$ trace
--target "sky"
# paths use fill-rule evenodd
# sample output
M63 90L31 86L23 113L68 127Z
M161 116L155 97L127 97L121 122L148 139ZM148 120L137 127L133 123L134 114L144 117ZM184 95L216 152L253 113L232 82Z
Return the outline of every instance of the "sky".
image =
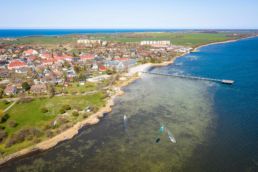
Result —
M170 29L258 29L258 0L0 0L0 28L4 29L7 28L81 28L88 29L97 28L101 29L114 28L129 28Z

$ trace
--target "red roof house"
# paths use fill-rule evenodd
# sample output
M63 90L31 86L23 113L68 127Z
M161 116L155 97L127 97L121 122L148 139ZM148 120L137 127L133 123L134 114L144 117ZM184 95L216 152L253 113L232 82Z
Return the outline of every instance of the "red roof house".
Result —
M128 58L117 58L114 60L121 61L128 61L130 59Z
M9 70L22 68L27 67L27 64L25 62L18 60L13 60L8 64L8 68Z
M103 72L107 70L107 68L106 67L101 65L102 66L99 66L98 70L99 68L99 71Z
M43 59L51 58L52 55L49 53L45 53L38 55Z
M68 61L72 61L72 59L73 57L66 55L62 55L64 56L54 56L54 59L57 61L64 61L64 60Z
M37 59L37 57L35 56L31 56L27 58L27 60L32 62L33 61Z
M42 60L42 64L45 65L50 65L54 64L55 60L56 59L50 58Z
M17 89L15 85L7 85L4 91L5 94L8 95L13 95L17 93Z
M94 55L90 54L86 54L88 55L84 55L80 56L80 60L82 61L93 60L94 59Z
M37 51L32 49L27 49L29 50L26 50L22 53L26 56L36 55L39 53Z

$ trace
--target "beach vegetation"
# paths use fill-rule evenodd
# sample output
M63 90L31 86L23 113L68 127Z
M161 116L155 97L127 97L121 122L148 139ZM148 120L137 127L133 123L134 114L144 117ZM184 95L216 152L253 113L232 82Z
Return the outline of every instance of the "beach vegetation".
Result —
M64 109L68 113L72 115L73 111L69 111L72 109L85 109L85 107L94 106L98 108L103 106L105 104L105 100L103 92L98 92L93 94L88 95L64 96L55 96L51 98L42 98L26 99L22 99L9 110L7 114L3 114L1 117L1 127L0 131L2 131L2 141L0 144L0 149L4 155L12 153L29 146L34 144L38 139L43 140L47 138L51 137L62 131L60 128L62 127L64 128L72 125L75 121L65 116L60 114L60 109ZM3 102L0 102L0 105L5 106ZM56 124L53 128L54 120ZM33 127L37 126L37 128Z

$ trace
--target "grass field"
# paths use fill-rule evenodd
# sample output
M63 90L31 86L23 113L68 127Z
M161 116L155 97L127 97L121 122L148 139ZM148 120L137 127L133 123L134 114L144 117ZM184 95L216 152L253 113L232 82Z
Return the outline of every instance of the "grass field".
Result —
M35 36L31 37L28 37L20 38L14 41L12 41L12 43L17 44L25 44L44 45L49 44L56 45L68 43L75 43L77 39L78 38L76 38L72 36L58 36L60 37L54 36Z
M65 93L73 94L74 93L83 93L96 90L97 86L95 83L86 82L85 85L81 85L77 82L75 83L71 83L68 87L64 87L64 88L63 90L63 86L56 86L56 92L59 93L63 91Z
M0 152L6 154L14 152L29 145L33 144L33 140L26 140L22 143L16 144L8 148L5 147L5 144L12 135L18 132L22 129L33 127L35 127L43 131L45 126L51 123L60 113L59 112L63 105L70 105L72 109L83 109L88 106L102 107L105 103L104 96L105 95L101 92L95 94L82 96L71 96L47 98L37 99L27 103L18 103L8 111L9 116L10 116L8 120L0 125L7 133L8 135L4 142L0 144ZM15 127L10 127L8 121L15 121L18 125ZM44 114L41 110L43 107L50 110ZM46 138L46 134L43 134L40 139Z
M161 33L140 33L120 34L106 35L96 36L96 38L104 40L116 41L121 42L139 42L143 40L170 40L172 44L179 45L190 46L195 47L199 45L215 42L221 41L225 41L227 40L240 38L240 36L239 35L233 36L229 36L230 33L192 33L188 32L184 33L175 33L163 32Z
M139 42L143 40L170 40L172 44L179 45L190 46L195 47L199 45L210 43L214 42L240 38L244 34L239 34L232 37L233 32L206 33L194 32L147 32L145 33L133 33L111 34L103 34L91 35L91 39L98 39L110 41L121 42ZM78 36L72 35L66 36L58 36L60 37L52 36L39 36L20 38L15 41L12 41L12 43L17 44L26 44L49 45L56 45L68 43L76 43Z
M3 101L0 101L0 110L4 110L6 108L10 105L11 105L11 102L7 104Z

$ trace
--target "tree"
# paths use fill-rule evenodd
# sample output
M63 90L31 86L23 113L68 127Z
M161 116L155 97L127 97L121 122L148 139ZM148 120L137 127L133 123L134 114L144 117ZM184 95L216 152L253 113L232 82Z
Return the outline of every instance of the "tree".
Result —
M0 144L7 136L7 132L3 130L0 130Z
M22 88L26 91L28 91L30 88L30 86L27 82L23 82L22 84Z
M2 88L0 88L0 98L2 98L4 93L4 89Z
M10 120L8 124L9 126L10 127L14 128L18 125L16 121L12 120L11 121Z
M49 111L48 108L44 107L42 107L41 110L42 113L47 113Z
M76 65L74 67L74 71L78 74L80 71L80 67Z
M72 114L74 117L78 117L79 115L80 114L76 111L73 111Z
M0 119L4 114L4 112L1 108L0 111Z
M54 85L50 85L49 91L50 97L56 96L55 95L55 90Z
M79 80L82 81L86 80L86 76L82 73L80 73L78 77Z
M3 114L0 118L0 123L4 123L10 118L9 114Z

